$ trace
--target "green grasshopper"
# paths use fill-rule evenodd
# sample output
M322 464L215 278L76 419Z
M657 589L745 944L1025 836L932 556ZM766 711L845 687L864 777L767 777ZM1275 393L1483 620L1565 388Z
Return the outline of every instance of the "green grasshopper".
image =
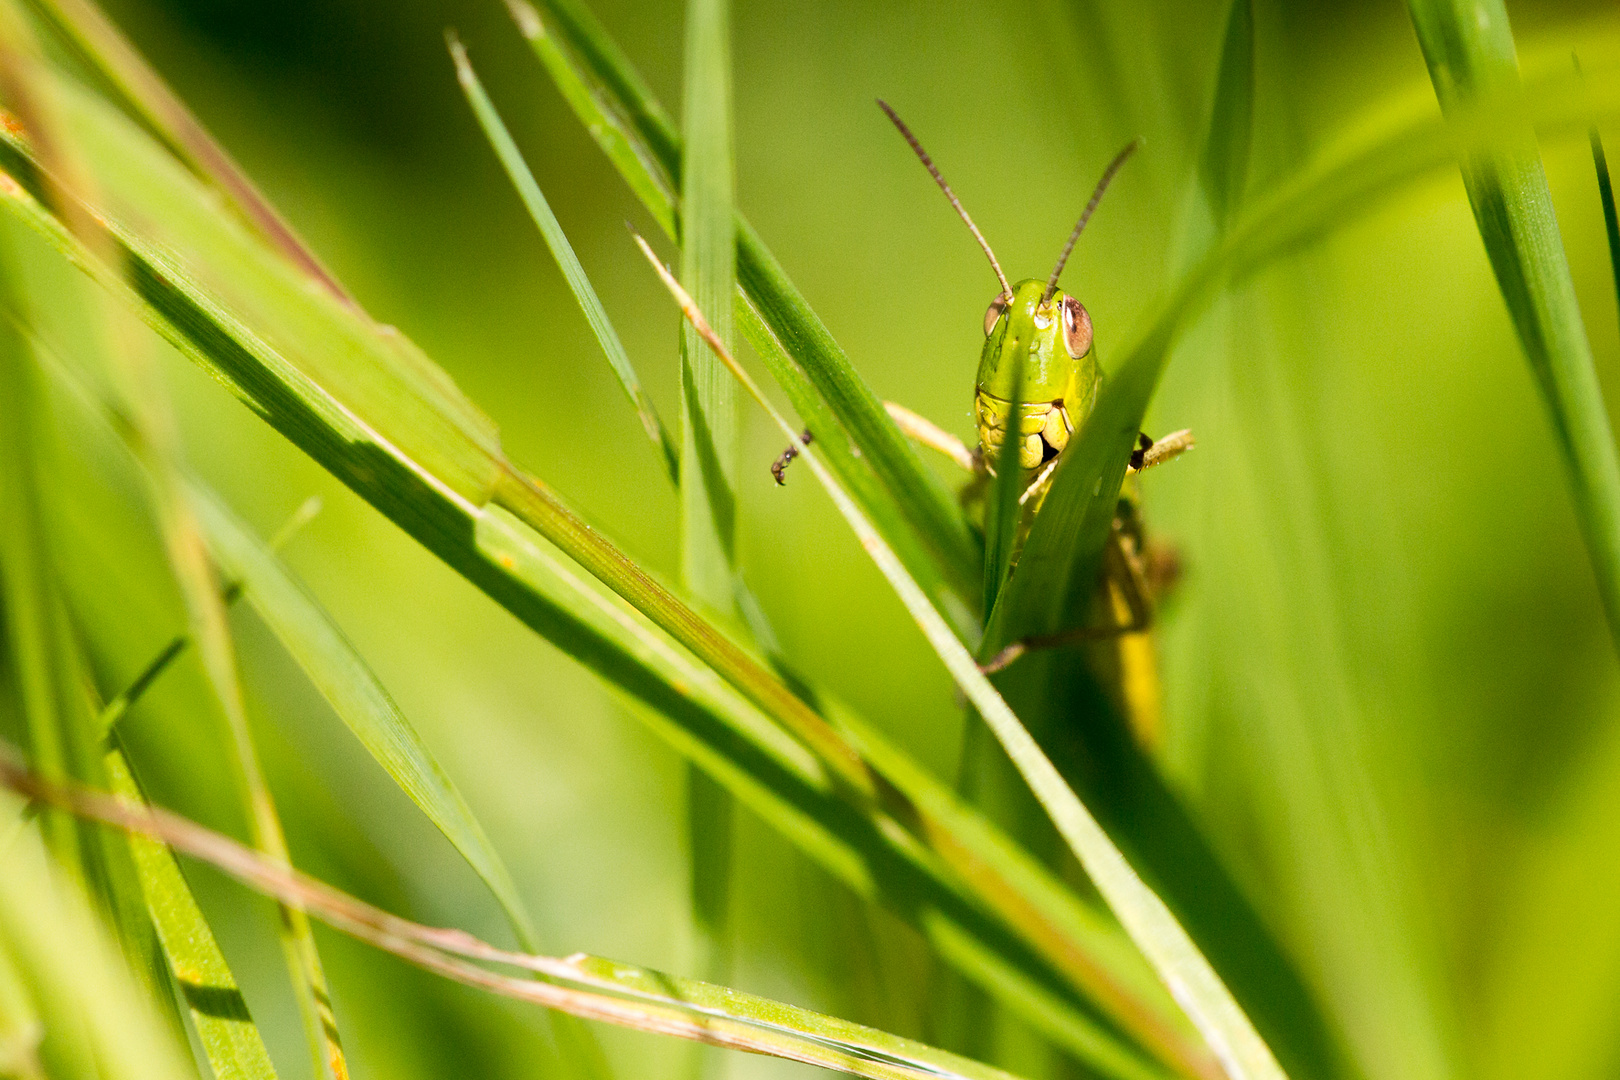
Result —
M971 451L958 439L901 405L885 403L891 416L909 437L950 457L976 477L963 491L969 506L982 498L1008 439L1016 440L1022 490L1014 543L1014 562L1047 491L1059 458L1095 405L1103 378L1095 353L1092 321L1081 301L1058 288L1059 278L1083 230L1115 174L1138 148L1139 140L1127 145L1108 165L1074 227L1049 277L1010 284L987 241L911 130L885 102L877 102L924 165L987 256L1001 288L984 315L985 336L975 384L974 411L979 445ZM985 671L1000 670L1032 648L1049 647L1079 640L1140 634L1151 622L1152 567L1148 567L1133 481L1128 480L1105 554L1103 589L1115 624L1015 643L984 664ZM1191 432L1181 431L1156 442L1143 434L1131 461L1131 474L1173 458L1192 446ZM794 453L790 448L771 468L779 485Z

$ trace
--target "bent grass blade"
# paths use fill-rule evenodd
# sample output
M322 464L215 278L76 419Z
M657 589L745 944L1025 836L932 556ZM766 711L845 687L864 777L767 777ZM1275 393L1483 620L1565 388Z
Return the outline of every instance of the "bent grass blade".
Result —
M215 832L160 809L134 806L82 787L46 782L17 765L11 749L0 746L0 782L14 791L90 819L157 840L206 863L285 905L301 907L339 931L437 974L500 995L619 1026L807 1063L874 1080L1015 1080L1009 1073L907 1039L742 992L580 954L558 959L500 949L459 930L433 928L398 918ZM541 976L540 980L490 971L483 963L502 964Z

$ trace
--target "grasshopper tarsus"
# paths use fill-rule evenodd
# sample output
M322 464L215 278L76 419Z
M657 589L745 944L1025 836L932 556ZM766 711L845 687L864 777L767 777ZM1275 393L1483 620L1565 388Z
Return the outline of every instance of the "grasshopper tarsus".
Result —
M1147 453L1154 447L1154 440L1145 433L1139 432L1138 444L1137 449L1132 452L1130 459L1130 469L1139 472L1143 469Z
M786 471L791 462L800 454L799 446L790 444L769 468L777 486L785 486L786 481L785 476ZM807 428L801 433L800 444L809 445L813 440L812 432Z

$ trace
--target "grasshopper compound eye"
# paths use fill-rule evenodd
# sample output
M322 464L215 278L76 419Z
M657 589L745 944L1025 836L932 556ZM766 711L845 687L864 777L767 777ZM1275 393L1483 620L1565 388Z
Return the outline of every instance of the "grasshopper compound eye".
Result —
M1078 359L1084 356L1092 347L1093 333L1092 325L1088 312L1076 298L1066 296L1063 301L1063 324L1066 350L1072 358Z
M986 311L984 323L984 331L987 338L990 334L1002 315L1006 310L1011 298L1009 293L1003 292L993 300Z

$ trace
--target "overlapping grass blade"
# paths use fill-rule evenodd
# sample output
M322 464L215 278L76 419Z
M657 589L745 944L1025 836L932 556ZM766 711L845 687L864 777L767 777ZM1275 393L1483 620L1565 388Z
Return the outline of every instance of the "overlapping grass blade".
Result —
M1600 133L1594 125L1588 133L1604 218L1606 238L1610 255L1612 275L1618 300L1620 298L1620 215L1617 210L1613 186Z
M9 752L0 749L0 784L88 818L156 839L205 862L285 904L306 907L339 930L436 973L505 996L628 1027L812 1064L875 1080L1012 1080L1006 1072L891 1034L732 990L582 954L563 959L500 950L462 931L433 928L398 918L209 830L167 812L127 804L86 788L47 783L17 767ZM505 965L543 976L546 981L513 978L468 961Z
M61 1076L101 1076L109 1080L182 1080L196 1075L165 1025L151 1011L88 906L85 896L49 866L43 854L25 842L0 852L0 969L8 969L12 979L0 971L0 982L9 982L27 998L22 1004L39 1022L46 1042L42 1048ZM19 1062L26 1068L34 1058L23 1044Z
M977 663L846 493L739 365L731 360L730 369L797 448L912 615L958 685L993 732L1096 887L1202 1035L1231 1080L1282 1080L1284 1073L1229 991L1163 902L1140 879L978 667ZM643 249L693 324L704 330L703 315L643 243ZM723 345L711 336L711 342L720 353Z
M1598 581L1599 592L1616 644L1620 647L1620 462L1534 134L1523 122L1504 125L1494 148L1463 157L1462 175L1487 254L1547 408L1571 486L1576 514ZM1519 74L1513 37L1502 0L1409 0L1409 8L1442 110L1449 114L1518 88Z
M939 479L927 469L833 338L744 219L738 216L736 229L738 282L748 311L739 313L744 333L763 359L850 488L909 563L919 542L932 550L939 565L927 573L917 572L918 580L936 596L941 574L961 597L976 597L982 578L978 548L956 503ZM543 15L523 0L508 0L516 20L567 101L665 231L674 237L680 212L674 194L682 176L681 143L659 104L586 10L568 0L545 4ZM852 440L858 455L839 442Z
M129 841L145 900L168 962L189 1009L190 1018L216 1080L275 1080L276 1072L233 975L171 851L159 841L133 833ZM110 790L133 806L144 806L145 800L115 733L105 759Z
M730 346L732 298L736 285L733 191L735 187L731 111L730 9L726 0L687 0L683 98L683 141L688 150L681 184L681 274L689 289L723 308L719 339ZM741 579L736 560L736 544L740 422L736 384L704 341L684 320L678 324L682 412L681 475L681 578L686 591L716 612L734 614L739 610L736 585ZM695 765L687 763L685 804L689 862L689 897L698 954L694 973L711 982L726 982L731 972L731 907L734 806L730 795ZM697 1063L699 1075L715 1077L720 1063L710 1055Z
M451 34L449 46L460 83L485 134L552 253L650 440L660 453L671 482L680 486L680 456L654 405L646 393L614 327L544 195L479 80L461 43Z
M227 578L241 583L246 598L366 750L455 847L494 894L524 949L536 948L533 924L507 869L466 802L387 691L330 617L264 546L218 501L194 486L193 501L215 557Z
M1020 453L1023 437L1019 422L1020 412L1023 402L1023 383L1026 354L1020 350L1015 355L1011 380L1015 391L1009 404L1003 445L996 461L996 472L989 489L985 517L984 608L986 613L994 612L996 600L1012 565L1017 529L1021 515L1020 497L1025 470L1020 466Z
M176 460L177 432L167 399L149 355L131 347L132 315L127 309L97 299L85 319L121 401L131 447L163 538L170 567L186 608L190 631L217 706L215 717L228 737L229 769L257 846L273 858L289 858L282 826L250 732L224 608L200 531L182 490ZM61 108L64 85L54 79L26 38L25 30L9 10L0 13L5 30L3 63L11 70L10 99L38 141L50 204L58 209L63 226L99 261L116 258L116 243L88 209L98 198L100 178L82 161L78 142L65 138L68 110ZM347 1069L320 957L307 918L297 909L283 910L278 926L316 1075L345 1080Z

